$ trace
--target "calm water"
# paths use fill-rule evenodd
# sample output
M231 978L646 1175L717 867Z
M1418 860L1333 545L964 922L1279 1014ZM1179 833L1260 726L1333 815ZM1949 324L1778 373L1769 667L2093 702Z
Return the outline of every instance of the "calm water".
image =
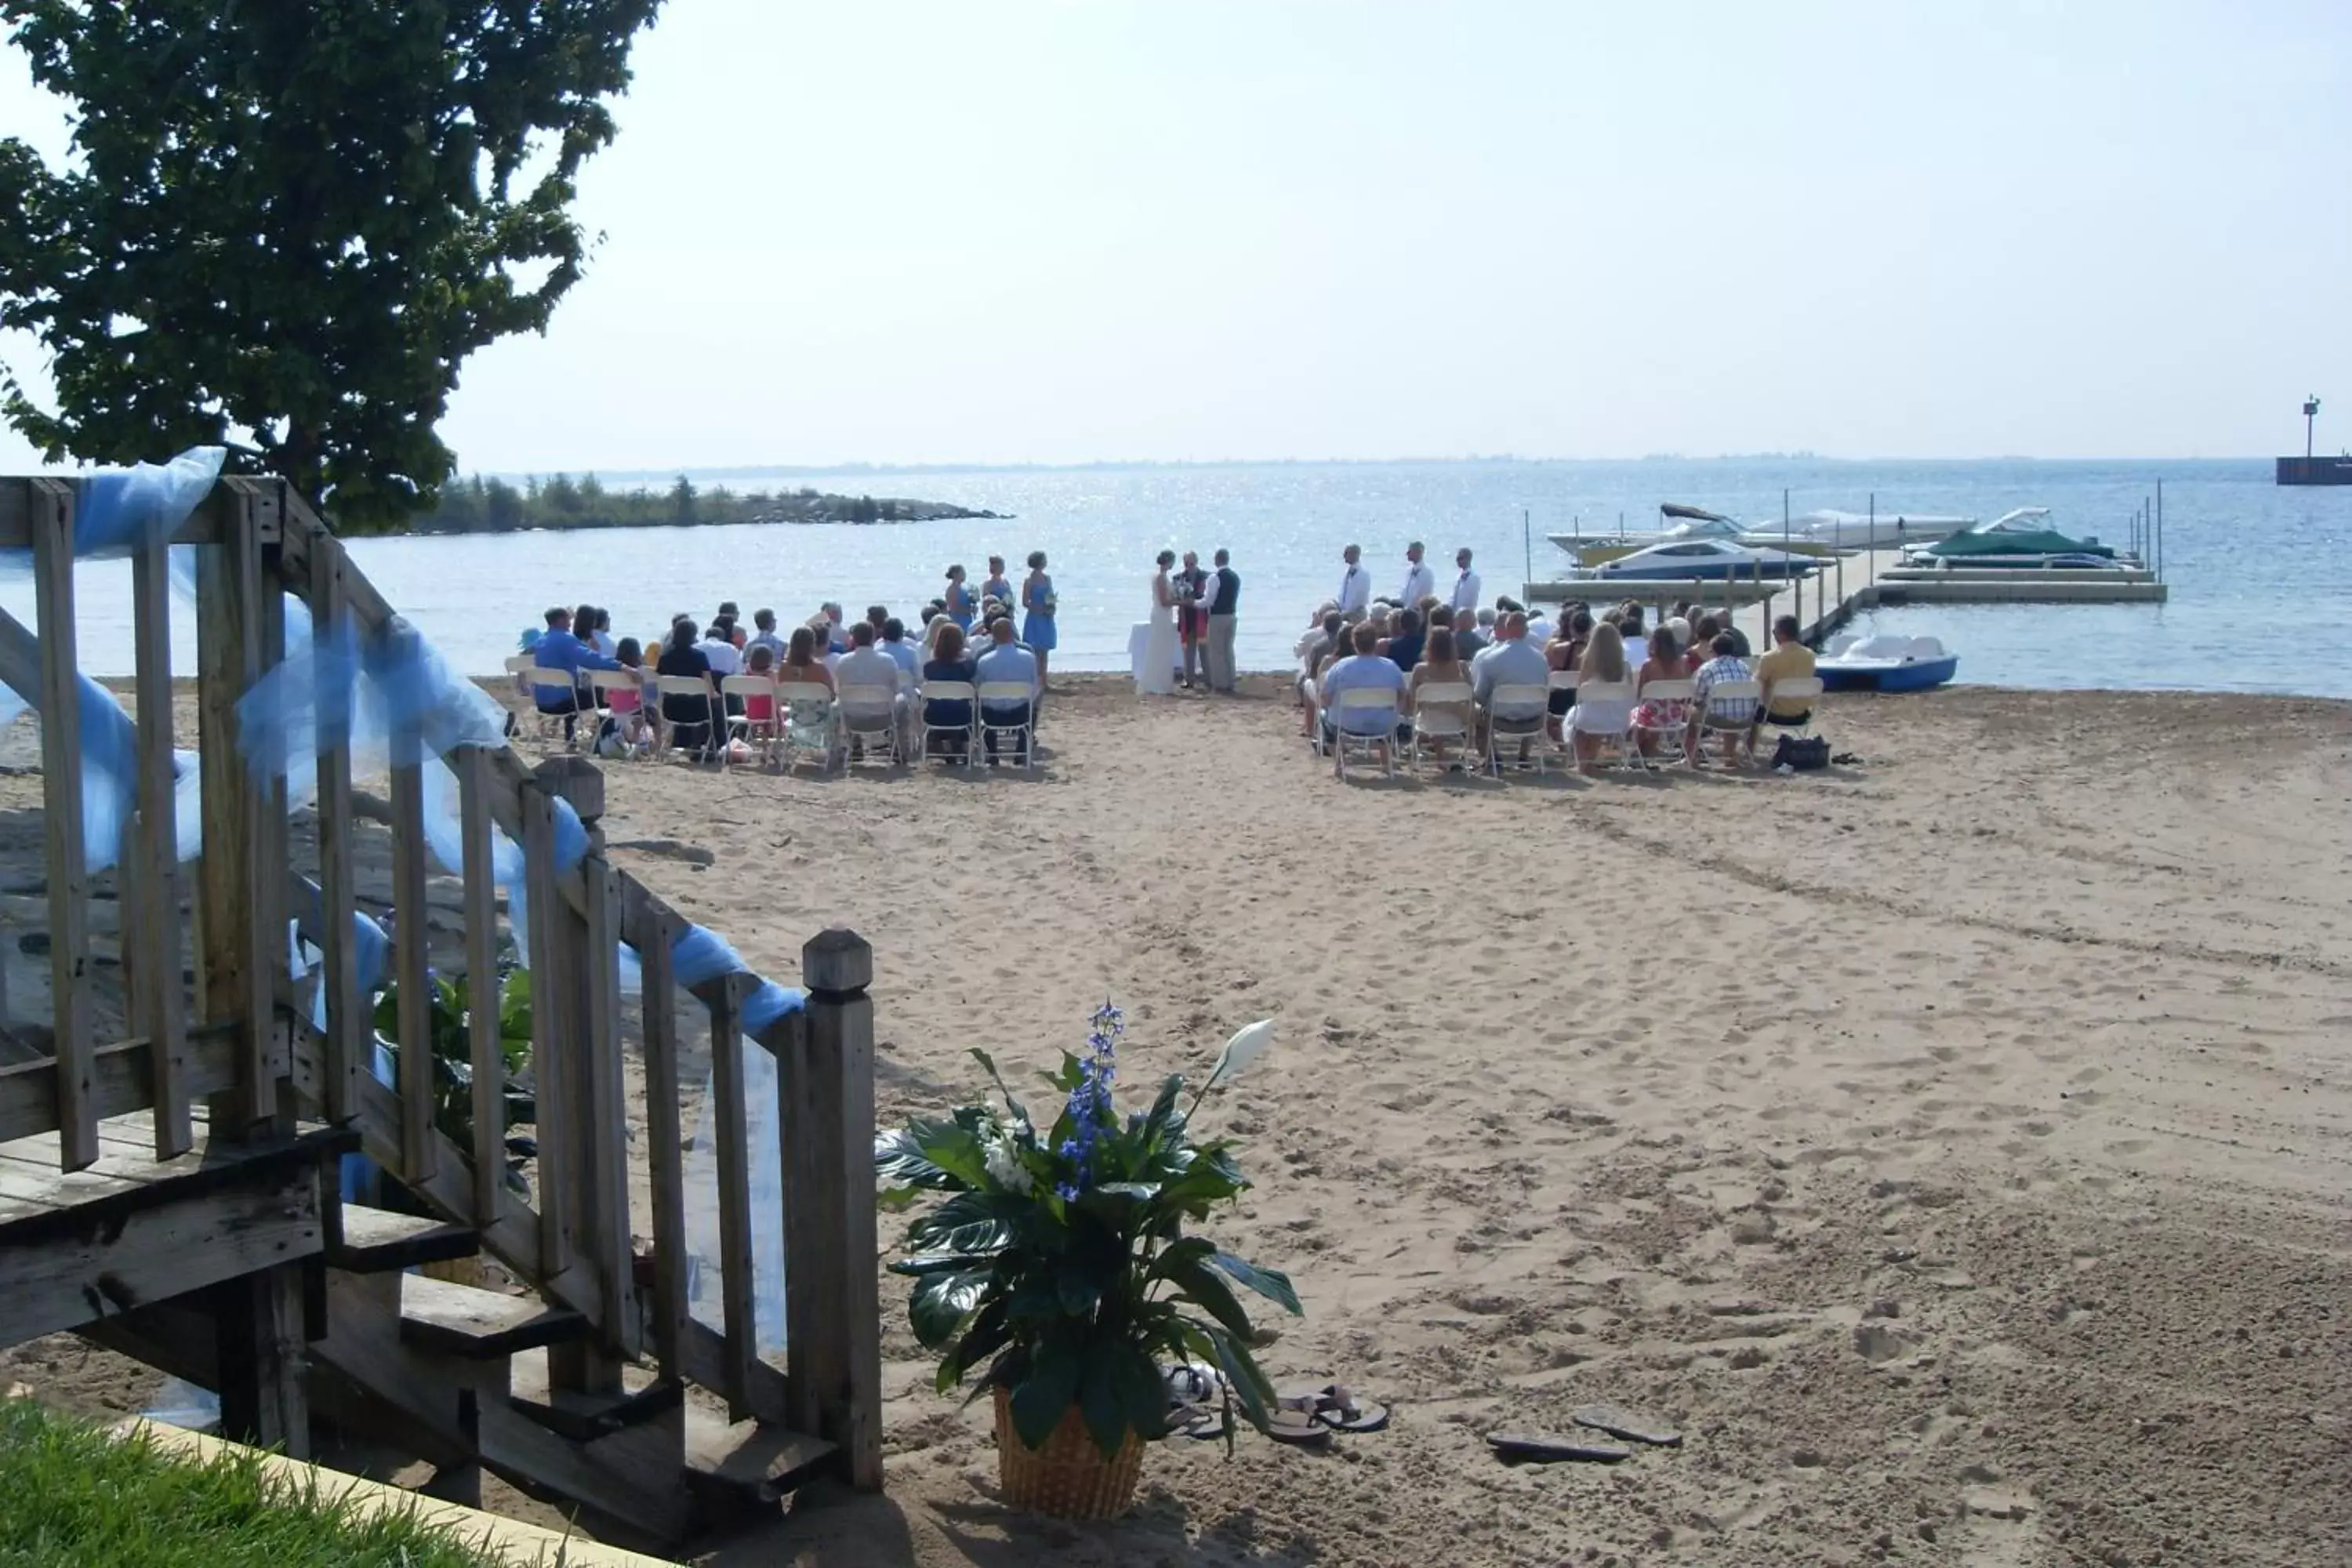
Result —
M1876 627L1939 637L1961 654L1964 681L2010 686L2161 688L2276 691L2352 697L2352 489L2277 489L2267 459L2152 463L1989 461L1927 463L1656 459L1633 462L1496 462L1297 465L915 473L810 479L821 488L919 497L1016 514L1011 521L723 528L358 541L352 552L364 571L461 669L493 673L547 604L587 601L613 607L617 634L646 637L679 610L708 616L721 599L775 607L789 625L826 599L909 611L942 589L945 565L961 561L977 582L992 550L1017 563L1033 548L1047 551L1060 598L1059 669L1125 669L1129 626L1145 616L1151 558L1160 548L1231 549L1244 583L1237 645L1244 668L1280 668L1308 611L1338 588L1342 544L1361 542L1379 592L1401 584L1404 544L1424 539L1444 587L1457 545L1475 549L1487 601L1526 580L1525 513L1536 576L1558 576L1570 563L1543 535L1584 528L1654 527L1659 501L1695 503L1761 526L1780 519L1784 487L1792 510L1866 508L1993 517L2016 505L2047 505L2059 530L2124 545L2132 511L2164 481L2164 563L2173 598L2164 606L1962 606L1881 612ZM82 664L94 674L126 673L131 666L126 567L100 563L80 574ZM29 622L33 588L21 574L0 581L0 605ZM178 668L194 670L193 639L183 616ZM801 481L734 479L739 489Z

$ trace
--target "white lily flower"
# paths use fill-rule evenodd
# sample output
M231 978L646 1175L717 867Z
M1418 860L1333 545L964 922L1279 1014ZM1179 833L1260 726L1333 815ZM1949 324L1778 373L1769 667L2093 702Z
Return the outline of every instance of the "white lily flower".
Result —
M1264 1019L1244 1026L1231 1037L1221 1052L1203 1092L1239 1074L1272 1044L1274 1026L1271 1019Z
M999 1138L986 1140L983 1144L984 1163L988 1174L1003 1186L1015 1194L1025 1194L1032 1190L1033 1181L1028 1170L1018 1161L1010 1140Z

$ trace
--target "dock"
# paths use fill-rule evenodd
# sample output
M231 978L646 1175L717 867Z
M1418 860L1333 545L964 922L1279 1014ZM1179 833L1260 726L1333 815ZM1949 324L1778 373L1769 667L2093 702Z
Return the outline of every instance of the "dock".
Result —
M1793 580L1656 580L1572 578L1527 583L1525 599L1529 604L1562 604L1579 599L1596 605L1630 600L1664 611L1685 602L1702 610L1727 608L1741 618L1754 609L1757 647L1769 646L1771 623L1784 613L1797 616L1804 641L1817 647L1857 614L1884 605L1913 604L2162 604L2169 589L2153 572L2136 564L2110 570L1910 566L1899 550L1857 550L1839 554L1808 577Z

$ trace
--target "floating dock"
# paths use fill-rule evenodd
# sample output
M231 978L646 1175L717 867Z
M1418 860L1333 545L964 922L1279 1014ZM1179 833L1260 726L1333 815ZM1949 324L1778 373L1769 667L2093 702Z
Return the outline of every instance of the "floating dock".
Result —
M1658 580L1594 577L1528 582L1524 598L1530 604L1582 601L1597 605L1630 601L1661 609L1686 602L1699 609L1757 610L1757 647L1769 646L1770 624L1783 613L1797 616L1804 641L1818 647L1859 612L1901 604L2162 604L2168 597L2168 586L2145 567L2131 564L2113 570L1913 566L1895 550L1846 552L1804 579L1788 580Z

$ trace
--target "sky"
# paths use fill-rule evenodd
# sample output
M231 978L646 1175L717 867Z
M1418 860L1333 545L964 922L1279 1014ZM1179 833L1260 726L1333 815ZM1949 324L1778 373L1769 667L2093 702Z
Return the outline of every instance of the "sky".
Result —
M601 244L545 336L501 342L469 360L443 432L467 468L501 472L796 464L1818 452L1834 457L2190 457L2300 451L2302 397L2332 393L2320 439L2352 444L2352 6L2342 0L1920 4L1828 0L1611 3L971 0L673 0L638 46L618 141L584 171L576 212ZM60 148L59 110L0 57L0 132ZM23 442L0 433L0 472L33 466ZM0 350L39 382L21 338Z

